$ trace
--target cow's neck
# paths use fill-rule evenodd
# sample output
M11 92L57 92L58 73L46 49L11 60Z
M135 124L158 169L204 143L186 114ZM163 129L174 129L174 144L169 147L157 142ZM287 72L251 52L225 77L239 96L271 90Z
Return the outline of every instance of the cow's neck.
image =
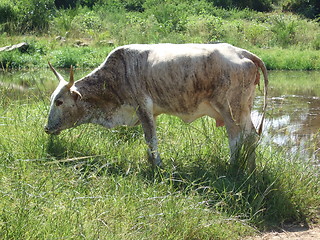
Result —
M98 97L102 94L102 90L104 85L106 86L106 80L100 77L99 76L96 71L91 73L85 77L79 80L75 83L75 85L78 91L82 94L83 98L87 99L90 98L94 97L94 98Z
M85 77L79 80L75 84L76 88L82 95L84 99L93 99L95 100L100 99L106 101L116 101L121 102L117 94L117 90L120 86L114 86L117 84L116 77L105 68L99 67L91 73Z
M108 118L109 112L119 108L122 103L111 85L108 81L108 74L105 70L101 69L97 69L85 77L75 82L75 87L82 97L79 103L80 108L84 110L83 118L79 122L80 124L85 123L94 123L102 125L106 125L103 120L104 119Z

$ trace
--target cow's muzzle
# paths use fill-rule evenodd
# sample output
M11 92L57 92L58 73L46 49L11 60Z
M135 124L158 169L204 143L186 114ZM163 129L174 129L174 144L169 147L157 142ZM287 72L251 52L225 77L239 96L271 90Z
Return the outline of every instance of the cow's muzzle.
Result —
M60 132L59 130L51 130L46 126L45 125L44 130L47 134L53 135L57 135L61 133Z

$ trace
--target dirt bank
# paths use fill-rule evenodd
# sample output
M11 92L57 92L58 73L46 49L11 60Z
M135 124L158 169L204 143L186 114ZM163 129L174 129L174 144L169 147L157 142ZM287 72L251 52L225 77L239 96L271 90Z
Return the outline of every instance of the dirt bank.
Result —
M291 240L316 240L320 239L320 226L313 227L307 228L305 227L295 226L293 227L289 227L278 232L274 232L262 233L261 235L247 238L246 240L282 240L286 239Z

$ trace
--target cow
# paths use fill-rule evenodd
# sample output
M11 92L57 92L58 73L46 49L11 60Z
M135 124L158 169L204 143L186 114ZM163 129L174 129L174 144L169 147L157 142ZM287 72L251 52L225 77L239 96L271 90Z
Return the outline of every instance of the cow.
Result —
M156 117L161 114L175 115L188 123L206 115L215 119L217 126L226 126L230 150L230 163L237 163L241 149L247 149L247 166L252 171L255 167L255 151L256 143L261 132L267 103L267 93L268 79L266 67L260 58L248 51L225 43L213 44L135 44L118 47L112 51L101 65L86 76L74 82L73 68L70 69L70 79L68 83L49 63L51 69L60 82L51 97L51 104L45 132L49 134L58 134L63 130L87 123L99 124L107 128L111 128L122 125L133 126L141 123L148 148L149 161L155 166L161 166L162 162L158 152L158 141L156 133ZM264 77L264 102L262 118L257 132L251 120L251 110L255 94L255 89L260 80L260 69Z

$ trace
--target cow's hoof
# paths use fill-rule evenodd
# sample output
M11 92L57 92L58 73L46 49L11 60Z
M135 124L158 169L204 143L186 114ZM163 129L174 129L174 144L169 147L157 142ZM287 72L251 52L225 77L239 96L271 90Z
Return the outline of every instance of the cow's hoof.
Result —
M163 164L162 165L162 161L160 157L157 157L154 159L148 161L151 161L153 167L157 167L162 168Z
M159 155L157 154L153 154L149 152L148 153L148 160L152 165L153 167L157 167L161 168L163 166L162 161Z

